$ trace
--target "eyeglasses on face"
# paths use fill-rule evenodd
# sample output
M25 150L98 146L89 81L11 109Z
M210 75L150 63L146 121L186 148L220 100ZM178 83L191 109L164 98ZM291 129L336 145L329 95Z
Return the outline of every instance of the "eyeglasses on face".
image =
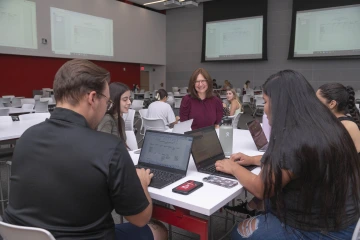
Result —
M108 111L112 108L114 103L113 102L112 100L103 94L98 92L96 92L97 94L107 99L107 111Z
M95 93L107 99L107 111L108 111L112 108L114 104L112 100L103 94L98 92ZM87 93L87 94L91 94L89 93L91 92Z
M196 80L195 83L195 85L198 85L202 84L202 85L207 83L207 80Z

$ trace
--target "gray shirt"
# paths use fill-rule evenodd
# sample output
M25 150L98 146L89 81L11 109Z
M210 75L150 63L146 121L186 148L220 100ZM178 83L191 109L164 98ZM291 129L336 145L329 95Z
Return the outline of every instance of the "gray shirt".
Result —
M100 123L97 128L98 131L109 133L114 135L120 138L120 134L118 128L117 118L115 118L109 114L106 114ZM120 119L121 123L122 129L121 128L124 137L124 141L126 142L125 125L123 118Z

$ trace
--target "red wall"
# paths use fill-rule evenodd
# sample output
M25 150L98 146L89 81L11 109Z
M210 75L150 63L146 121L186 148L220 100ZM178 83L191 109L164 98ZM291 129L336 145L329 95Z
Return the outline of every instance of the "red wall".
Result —
M57 71L68 59L42 57L24 56L0 54L0 96L5 95L11 95L28 97L32 97L32 90L40 90L43 88L52 88L54 77ZM140 84L140 64L125 63L98 61L91 61L108 70L111 74L111 82L122 82L126 84L131 88L133 83ZM126 71L123 70L125 67Z

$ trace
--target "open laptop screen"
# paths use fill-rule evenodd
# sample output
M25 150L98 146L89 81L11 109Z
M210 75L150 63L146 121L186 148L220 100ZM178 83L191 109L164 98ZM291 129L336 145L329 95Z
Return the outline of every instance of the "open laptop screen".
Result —
M139 159L139 164L144 163L185 171L187 170L192 144L193 138L190 136L148 130L146 133L141 152Z
M203 128L188 132L184 133L194 137L192 149L192 154L196 165L199 166L203 161L210 160L214 158L221 159L225 158L223 151L214 126ZM221 156L221 158L218 157Z

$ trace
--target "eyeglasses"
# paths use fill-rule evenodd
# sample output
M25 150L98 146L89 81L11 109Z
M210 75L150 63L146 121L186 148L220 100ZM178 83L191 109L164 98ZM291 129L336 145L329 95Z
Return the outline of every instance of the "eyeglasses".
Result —
M197 80L196 82L195 80L195 85L198 85L207 83L207 80Z
M103 94L98 92L96 92L97 94L106 98L107 100L107 111L111 111L109 110L113 107L113 103L114 104L112 100Z

